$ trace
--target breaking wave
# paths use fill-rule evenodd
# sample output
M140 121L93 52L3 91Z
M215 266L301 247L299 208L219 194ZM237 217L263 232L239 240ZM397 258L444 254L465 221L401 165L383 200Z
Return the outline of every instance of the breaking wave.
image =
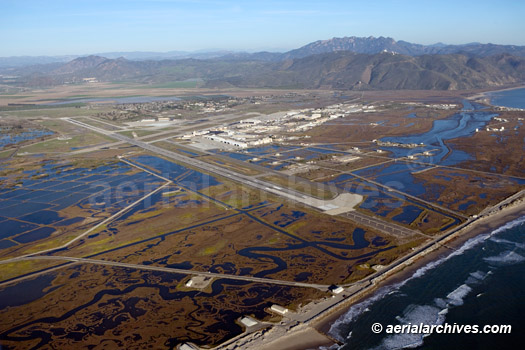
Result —
M499 233L525 223L525 215L504 225L487 234L480 235L466 241L460 248L448 255L419 268L412 276L398 283L380 288L372 296L361 302L351 306L345 314L332 324L329 334L340 341L345 341L338 331L341 326L352 322L373 304L389 294L396 294L397 290L411 280L422 277L429 271L437 267L446 261L465 252L490 239L497 243L514 244L519 247L520 243L514 242L493 237ZM470 273L465 282L442 298L435 298L433 305L411 305L398 320L403 323L443 324L450 307L462 305L464 298L473 290L469 285L477 284L491 274L491 271L485 272L479 270ZM381 344L373 350L409 348L420 346L424 337L420 335L402 334L397 334L385 338ZM525 261L525 257L513 251L507 251L497 256L484 259L490 263L516 263ZM346 338L351 338L351 332Z
M521 249L525 249L525 244L520 243L500 238L495 237L491 237L490 240L490 241L501 244L510 246L514 246L516 248Z
M484 258L485 261L492 265L500 266L503 265L511 265L519 263L525 261L525 257L519 254L514 251L506 251L496 256L488 257Z

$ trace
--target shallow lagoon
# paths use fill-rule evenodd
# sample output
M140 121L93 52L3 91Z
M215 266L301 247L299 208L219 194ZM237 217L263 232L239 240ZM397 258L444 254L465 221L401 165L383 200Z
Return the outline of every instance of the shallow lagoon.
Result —
M7 145L12 144L16 144L25 141L32 140L37 138L54 134L53 132L45 130L33 129L23 132L15 134L11 133L6 133L4 130L0 129L0 150Z
M388 147L379 147L392 153L392 156L398 158L428 151L432 151L432 156L419 156L418 160L429 163L444 165L453 165L471 159L470 155L462 151L455 150L446 146L445 141L457 138L472 136L477 128L482 129L496 114L481 111L481 106L476 104L471 105L468 101L464 101L464 108L462 112L453 115L447 118L434 121L431 131L419 134L396 137L385 137L380 140L384 142L393 142L407 144L424 144L424 146L411 149L410 148Z
M72 168L67 164L58 164L48 161L44 161L40 169L23 172L24 177L18 180L21 187L13 189L5 188L0 191L0 208L3 214L0 223L0 250L8 248L19 243L28 243L48 237L61 227L63 231L68 226L81 223L84 217L65 215L62 210L76 205L80 211L87 212L87 216L94 215L93 208L96 212L108 215L116 212L144 195L145 191L150 191L157 187L163 181L152 175L144 172L128 175L124 174L134 169L128 165L123 163L100 166L96 168ZM92 207L97 202L103 203L99 208ZM42 178L35 178L34 175L47 174Z

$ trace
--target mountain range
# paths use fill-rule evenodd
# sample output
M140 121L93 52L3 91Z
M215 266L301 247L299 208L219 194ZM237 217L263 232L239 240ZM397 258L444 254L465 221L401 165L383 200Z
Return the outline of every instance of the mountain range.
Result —
M125 81L155 84L198 79L203 87L233 87L316 88L365 90L372 89L428 89L445 90L483 88L520 83L525 80L525 46L481 44L452 45L438 44L426 46L382 37L374 38L345 37L316 41L300 48L283 53L260 52L256 53L244 53L224 52L190 54L178 52L179 58L164 59L169 53L156 56L148 56L156 53L138 53L126 57L113 58L96 55L76 58L67 62L56 62L20 67L0 68L0 74L9 75L8 83L29 86L38 86L80 82L85 78L95 78L101 81ZM131 61L130 57L142 57Z
M449 45L441 43L430 45L415 44L404 41L397 41L389 37L352 37L335 38L315 41L297 49L282 53L274 52L260 52L252 53L221 50L203 50L191 52L185 51L153 52L140 51L130 52L114 52L96 53L92 55L113 59L122 57L131 60L154 60L177 59L245 59L269 61L279 61L287 59L301 58L316 54L340 51L346 51L369 54L379 53L384 51L413 56L429 54L445 54L464 53L483 57L505 53L516 56L525 57L525 46L472 43L460 45ZM15 67L53 63L65 63L80 57L86 57L91 55L61 55L63 56L22 56L0 57L0 68Z

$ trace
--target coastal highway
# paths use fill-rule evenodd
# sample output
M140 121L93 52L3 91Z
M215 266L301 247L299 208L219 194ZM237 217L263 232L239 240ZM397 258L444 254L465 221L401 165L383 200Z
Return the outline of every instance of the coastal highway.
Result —
M137 264L133 264L113 261L63 256L29 256L12 259L12 261L37 260L50 260L67 261L75 263L93 264L98 265L113 266L125 268L174 273L189 275L196 275L205 277L225 279L240 280L255 283L260 283L298 287L314 288L320 290L327 291L330 285L297 282L280 280L265 278L227 274L191 270L187 269L174 268L150 265Z
M508 204L517 199L525 195L525 190L522 190L504 200L497 204L491 207L486 208L479 213L478 215L479 217L490 214L491 212L496 211L501 209L501 207L508 205Z

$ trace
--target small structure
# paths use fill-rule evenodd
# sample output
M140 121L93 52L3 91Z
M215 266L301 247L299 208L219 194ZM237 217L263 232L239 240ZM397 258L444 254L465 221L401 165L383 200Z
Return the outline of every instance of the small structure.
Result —
M376 264L376 265L371 266L372 269L376 271L379 271L385 268L385 266L380 264Z
M241 318L240 321L241 324L248 328L255 326L258 324L258 321L254 319L253 318L248 316L245 316Z
M270 309L272 311L283 316L290 311L286 308L276 304L273 304Z
M197 289L204 289L212 282L213 278L208 276L196 275L197 276L192 276L185 284L186 289L187 288Z
M329 287L329 290L335 295L342 293L344 290L344 288L340 286L333 285Z

